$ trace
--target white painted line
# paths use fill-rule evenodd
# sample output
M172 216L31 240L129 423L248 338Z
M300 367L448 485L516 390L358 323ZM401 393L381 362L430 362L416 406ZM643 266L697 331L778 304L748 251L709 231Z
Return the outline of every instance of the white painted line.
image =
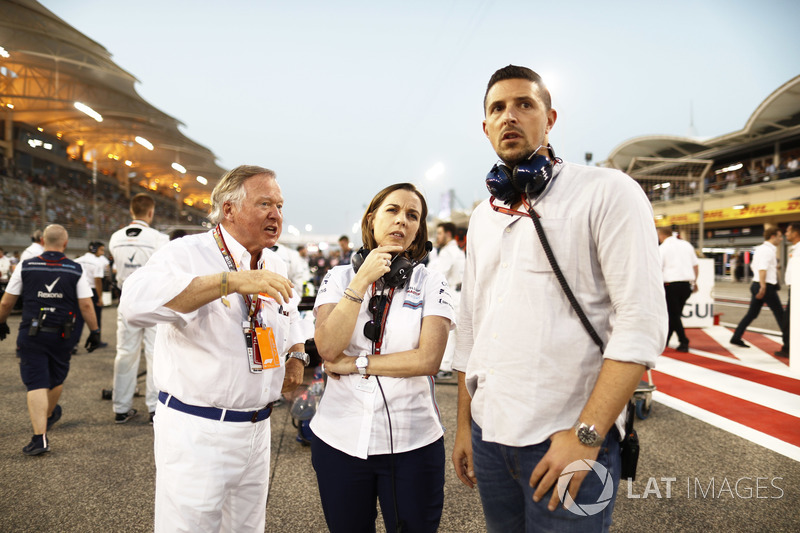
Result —
M653 399L657 402L693 417L778 453L796 461L800 462L800 447L796 446L746 426L710 412L689 403L667 395L658 391L653 391Z
M680 379L744 400L760 405L800 418L800 396L778 389L688 363L668 358L659 361L658 371ZM657 387L658 380L654 379Z
M756 346L751 344L749 348L745 348L733 345L729 342L732 334L726 328L719 326L713 326L702 330L722 347L730 352L740 360L751 364L757 368L777 362L774 357L760 349Z

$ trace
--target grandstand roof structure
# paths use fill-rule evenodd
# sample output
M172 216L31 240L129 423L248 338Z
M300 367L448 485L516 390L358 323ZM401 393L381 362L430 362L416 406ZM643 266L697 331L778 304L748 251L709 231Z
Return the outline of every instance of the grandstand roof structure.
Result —
M171 188L190 204L207 200L214 185L225 170L218 165L213 152L184 135L179 129L183 123L149 104L135 91L136 78L116 64L103 46L87 37L33 0L0 0L0 118L31 125L68 143L69 156L92 165L96 162L98 171L114 176L124 185L129 179L150 188ZM101 115L101 122L75 107L77 101ZM185 168L185 173L172 167L174 162ZM204 177L209 184L203 184L198 176Z
M677 165L683 160L704 160L713 161L735 152L765 147L796 136L800 133L800 75L780 86L758 106L741 130L708 139L700 139L687 137L656 135L641 136L627 140L613 149L603 165L623 170L635 178L652 172L654 163L658 162L660 167L670 166L670 161Z

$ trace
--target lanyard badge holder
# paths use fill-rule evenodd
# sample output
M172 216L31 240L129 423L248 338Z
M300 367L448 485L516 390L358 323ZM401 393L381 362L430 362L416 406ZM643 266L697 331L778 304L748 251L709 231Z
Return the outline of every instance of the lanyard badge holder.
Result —
M259 298L254 298L248 295L243 295L248 312L248 320L242 321L242 328L245 339L248 364L250 372L257 374L266 369L276 368L280 366L280 360L272 328L268 327L264 328L258 319L260 304ZM213 231L216 242L223 257L230 271L238 272L238 268L231 256L218 225ZM230 305L223 296L223 303L230 309ZM227 280L223 276L223 285ZM264 360L264 355L268 355L268 359Z

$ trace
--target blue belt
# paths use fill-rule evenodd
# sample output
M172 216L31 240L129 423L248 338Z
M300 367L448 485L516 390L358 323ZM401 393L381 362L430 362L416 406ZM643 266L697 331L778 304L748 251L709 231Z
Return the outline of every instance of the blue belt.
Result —
M160 391L158 397L160 402L169 408L192 415L204 418L229 422L250 422L255 423L269 418L272 411L272 403L268 404L265 408L254 411L234 411L211 407L205 407L186 404L174 397L163 391Z

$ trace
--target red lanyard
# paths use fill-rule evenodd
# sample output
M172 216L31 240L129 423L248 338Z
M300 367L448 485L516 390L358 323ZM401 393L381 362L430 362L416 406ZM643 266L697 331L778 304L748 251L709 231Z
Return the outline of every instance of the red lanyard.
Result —
M234 272L238 271L236 264L230 253L220 229L220 225L217 225L213 231L214 237L221 253L229 269ZM259 305L259 298L252 299L249 295L242 295L249 310L248 317L252 320L258 311Z

